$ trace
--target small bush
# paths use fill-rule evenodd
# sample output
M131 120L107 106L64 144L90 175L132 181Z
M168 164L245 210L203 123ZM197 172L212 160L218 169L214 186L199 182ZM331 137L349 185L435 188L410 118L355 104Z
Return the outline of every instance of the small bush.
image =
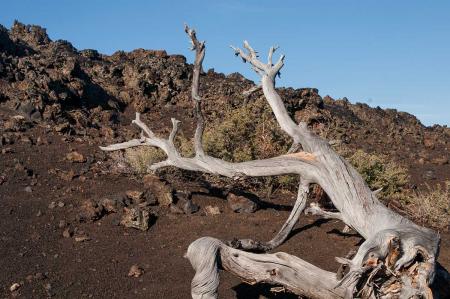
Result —
M411 217L423 224L429 224L435 227L447 230L450 223L450 181L447 181L444 186L438 184L434 189L427 185L426 184L427 192L419 192L416 194L410 196L406 208L410 211Z
M204 134L203 141L205 151L212 156L232 162L240 162L258 159L265 159L284 154L287 152L292 142L290 137L285 134L280 128L270 108L265 101L257 100L248 104L225 112L223 118L217 120L207 127ZM284 176L269 178L259 178L257 181L263 186L270 188L277 188L288 189L296 186L298 181L297 176L291 176L288 175Z
M409 176L406 169L393 162L387 160L387 158L379 155L369 154L361 150L358 150L347 157L348 160L362 176L372 190L383 188L380 194L380 198L388 198L392 199L395 198L399 199L402 198L402 188L409 182Z
M205 150L209 155L232 162L240 162L258 159L264 159L286 154L293 141L280 128L268 104L262 99L258 99L245 105L235 108L230 108L219 115L210 116L211 120L206 122L206 126L203 137L203 145ZM408 176L406 170L392 162L388 161L385 157L366 153L361 150L351 153L342 149L336 149L356 168L373 190L383 187L381 197L398 198L402 196L401 189L408 181ZM164 155L161 151L150 147L140 148L140 149L127 151L126 155L133 168L140 173L146 173L148 164L162 160ZM298 175L286 175L270 178L259 178L252 181L252 185L259 182L259 186L264 186L270 188L295 190L298 182ZM175 140L176 146L183 157L190 157L194 156L193 140L180 133Z
M178 134L176 137L174 142L177 149L181 155L181 156L186 157L192 157L195 155L193 138L187 138L182 134Z
M257 159L263 159L283 154L287 151L291 143L291 139L280 129L269 107L265 102L257 100L244 106L226 111L222 119L218 120L207 127L204 136L204 145L205 151L214 156L232 162L239 162Z
M130 148L125 150L125 159L136 172L140 174L148 173L148 166L154 163L162 161L167 157L162 150L153 147L145 146L140 146L142 147Z

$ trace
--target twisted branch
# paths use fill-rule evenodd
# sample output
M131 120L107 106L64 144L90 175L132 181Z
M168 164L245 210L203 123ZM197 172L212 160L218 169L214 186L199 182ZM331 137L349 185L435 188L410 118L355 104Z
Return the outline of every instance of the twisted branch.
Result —
M192 82L191 95L192 98L195 103L195 115L197 119L197 126L195 131L194 140L194 146L196 155L200 156L204 155L204 151L202 143L204 127L204 118L202 113L201 104L201 98L199 95L199 80L200 74L202 70L202 64L205 54L205 41L199 42L197 39L195 30L191 29L185 23L185 31L190 38L192 46L191 50L195 51L195 57Z
M168 159L150 166L152 170L172 165L183 169L204 172L234 178L245 176L266 176L288 174L298 174L302 182L294 209L287 221L275 238L266 243L240 239L240 248L270 250L284 241L304 208L308 184L313 183L320 185L329 196L339 213L326 212L317 207L311 207L308 211L327 217L339 219L353 228L366 239L352 259L338 258L339 262L349 267L349 272L338 281L334 273L322 270L298 258L284 253L268 254L254 254L234 249L215 239L202 238L190 244L187 255L196 272L192 285L192 297L197 298L217 298L218 265L251 283L264 282L282 285L299 295L315 298L349 298L357 295L367 298L420 297L431 298L431 286L437 274L442 276L443 271L435 271L439 247L440 236L433 231L419 226L384 206L353 167L333 150L325 140L311 132L303 121L298 125L291 119L275 86L275 78L284 64L283 54L274 65L271 60L277 47L270 48L267 63L261 63L255 50L245 40L244 45L246 52L233 46L235 54L251 64L252 68L260 75L263 92L282 130L293 138L293 146L288 154L268 159L236 163L227 162L207 155L202 148L203 119L198 91L201 63L204 57L204 43L198 42L194 31L185 26L185 30L191 39L196 55L193 78L192 97L195 101L197 121L197 128L195 136L196 154L195 158L183 158L173 144L179 121L172 120L172 130L168 139L159 138L141 121L138 112L133 122L141 129L141 138L100 148L107 151L146 145L161 148L166 154ZM300 144L305 152L295 152Z

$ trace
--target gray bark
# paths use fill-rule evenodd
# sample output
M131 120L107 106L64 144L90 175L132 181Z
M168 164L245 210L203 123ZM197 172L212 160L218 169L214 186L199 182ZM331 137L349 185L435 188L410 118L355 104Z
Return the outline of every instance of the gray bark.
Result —
M268 62L264 63L259 60L254 49L245 40L244 47L247 51L232 47L237 55L250 64L261 77L262 90L282 130L292 137L295 150L301 145L304 152L290 153L269 159L235 163L227 162L207 155L202 149L201 140L203 121L198 93L199 75L205 49L204 44L197 41L194 31L186 27L186 31L191 39L196 55L193 80L192 97L195 103L198 124L195 137L195 158L184 158L178 153L173 143L177 130L177 121L173 120L173 128L168 140L156 136L141 120L138 113L134 122L142 131L142 138L100 148L107 152L137 146L153 146L161 149L168 155L166 160L150 166L151 171L168 166L236 178L243 176L267 176L289 174L296 174L300 176L299 194L291 216L274 239L266 243L245 239L227 244L247 250L254 249L266 251L274 248L285 240L305 206L308 184L315 183L320 185L328 195L339 212L335 213L326 212L317 207L310 207L309 212L341 220L360 234L365 240L352 259L337 258L338 262L348 267L349 272L338 280L336 274L322 270L296 257L285 253L257 254L233 248L218 240L206 237L197 240L190 245L186 255L196 272L192 285L192 298L218 298L219 266L250 283L265 282L280 285L297 294L313 298L350 298L354 297L373 298L430 298L439 296L433 283L438 274L440 281L446 278L443 271L436 271L436 260L438 256L440 237L435 231L419 226L384 206L353 167L330 147L327 141L310 131L305 123L296 124L290 117L275 87L275 78L284 64L284 55L274 65L272 58L276 48L269 49Z

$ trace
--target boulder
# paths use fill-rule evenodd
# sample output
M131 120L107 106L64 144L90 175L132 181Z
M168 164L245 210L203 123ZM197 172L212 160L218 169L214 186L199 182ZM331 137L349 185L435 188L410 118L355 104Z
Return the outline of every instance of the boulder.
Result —
M120 224L126 227L131 228L140 229L138 230L146 231L149 229L150 225L150 218L154 216L146 209L142 209L138 207L131 208L127 208L125 207L123 211L124 211L124 213L120 222Z
M169 205L173 203L173 188L168 184L164 182L157 177L153 175L147 175L143 177L144 186L154 194L158 200L159 205L168 207Z
M253 213L258 209L258 205L253 201L249 199L249 198L242 195L237 195L233 193L229 193L227 197L227 201L229 206L234 212L239 213Z

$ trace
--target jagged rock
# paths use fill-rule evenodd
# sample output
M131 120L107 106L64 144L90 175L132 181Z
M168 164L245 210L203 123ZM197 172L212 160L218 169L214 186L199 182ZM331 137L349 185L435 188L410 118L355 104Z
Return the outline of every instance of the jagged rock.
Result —
M171 206L169 205L173 203L173 188L169 185L166 183L162 181L157 177L153 175L147 175L143 177L144 186L149 190L151 190L158 200L158 203L162 206L167 206L165 207Z
M85 50L81 50L80 53L81 55L89 59L96 60L100 59L101 57L97 50L91 49L83 49Z
M59 172L58 170L58 176L63 180L68 182L73 180L77 175L73 170L65 171L60 170Z
M86 158L80 153L76 151L72 151L74 152L71 152L66 155L66 159L69 161L77 163L81 163L86 162Z
M36 46L48 44L50 40L46 32L46 29L39 26L33 25L26 25L19 22L15 21L11 29L11 37L15 40L20 40L32 46Z
M42 119L42 116L40 112L35 106L32 102L23 102L25 103L20 103L19 106L17 110L28 120L37 122Z
M14 283L10 286L9 290L12 292L13 292L19 289L21 285L18 283Z
M92 200L86 200L82 203L81 208L81 210L78 216L79 220L82 221L94 221L99 219L104 215L106 211L103 205L99 204Z
M152 205L150 206L157 205L158 203L158 199L154 193L151 190L147 189L148 190L144 191L143 197L146 203L147 201L148 205Z
M63 133L68 131L70 128L70 124L67 122L65 122L54 126L53 129L54 127L55 132Z
M184 213L188 215L196 213L198 210L199 212L200 207L192 202L192 200L188 199L190 200L184 200L180 201L180 204Z
M24 117L20 115L17 115L12 117L8 120L4 122L3 126L5 130L5 131L18 132L22 132L26 130L31 127L31 125Z
M124 207L130 204L130 203L126 195L122 194L117 194L101 199L99 203L104 208L107 213L114 213L120 211Z
M216 206L213 206L209 205L204 208L206 215L217 215L221 214L220 208Z
M142 276L144 274L144 270L140 267L137 265L132 265L129 270L128 275L130 277L134 277L136 278Z
M242 195L237 195L233 193L229 193L227 197L227 201L229 206L234 212L239 213L253 213L258 209L258 205L253 201L246 197Z
M73 232L71 228L66 228L63 232L63 234L62 234L64 238L71 238L73 234Z
M126 196L131 199L133 203L137 203L138 204L143 202L144 200L144 192L135 190L129 190L125 192Z
M176 214L181 213L183 213L189 215L198 212L199 208L199 206L193 203L191 198L191 194L188 192L177 191L175 194L176 200L176 204L171 204L170 209L171 207L171 212Z
M150 223L150 218L151 214L148 210L135 207L136 208L127 208L125 207L123 211L124 211L124 213L120 222L120 224L126 227L131 228L140 229L138 230L146 231L149 229Z
M82 235L78 235L74 237L74 240L77 242L83 242L90 241L91 239L88 235L84 234L80 234Z
M170 207L170 212L173 214L184 214L184 211L179 207L177 205L171 204Z
M72 113L83 111L85 120L81 126L99 125L95 112L98 106L109 110L123 108L123 104L132 105L140 110L159 109L167 104L186 104L189 99L190 86L189 77L191 70L184 57L180 55L169 55L163 50L146 50L140 49L129 52L119 51L110 56L100 54L95 50L90 49L78 51L68 42L63 40L52 41L48 36L45 29L34 25L26 25L16 21L10 30L0 26L0 48L6 55L0 57L0 77L7 80L8 84L0 86L0 101L9 102L9 106L17 108L28 118L35 120L42 118L48 122L59 124L56 129L64 133L71 131L66 122L81 124L77 119L72 119ZM279 88L280 92L290 113L297 114L297 118L315 127L318 123L326 123L329 130L339 129L348 124L356 123L362 132L367 127L375 127L372 133L377 137L391 136L400 142L405 138L421 144L424 136L423 127L417 119L410 115L392 110L374 109L362 104L353 105L345 98L336 101L327 95L322 99L317 88ZM214 98L215 101L204 101L205 112L217 112L218 117L226 106L234 107L240 105L242 92L254 84L238 73L227 76L210 70L205 74L203 87L205 96ZM440 140L433 134L427 134L434 140Z

